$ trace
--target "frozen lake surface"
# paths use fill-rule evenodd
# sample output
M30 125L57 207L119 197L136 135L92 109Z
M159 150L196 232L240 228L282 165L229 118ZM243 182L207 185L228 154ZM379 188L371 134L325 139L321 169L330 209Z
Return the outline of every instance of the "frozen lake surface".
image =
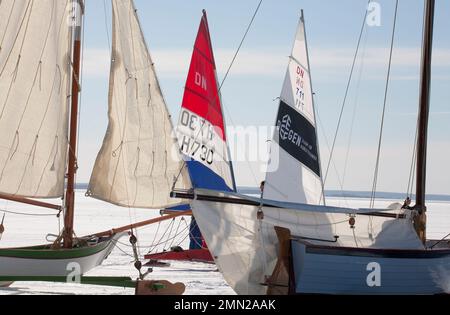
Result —
M52 214L54 212L17 204L10 202L0 201L0 216L3 216L2 211L7 211L5 219L5 232L0 242L0 247L4 248L8 247L38 245L46 243L46 234L59 234L59 222L55 215L49 216L24 216L11 213L16 212L31 214ZM159 216L159 211L127 209L116 207L97 200L85 197L82 191L77 192L75 227L77 235L87 235ZM157 280L168 280L172 282L183 282L186 286L186 294L197 295L231 295L235 292L227 285L215 265L192 262L170 262L170 267L155 267L149 278ZM0 289L0 295L37 294L65 294L124 295L134 294L134 289L68 284L58 284L22 282L15 284L9 288ZM150 250L154 251L179 245L184 248L188 247L187 232L174 237L177 231L186 231L189 220L183 221L177 219L173 223L167 222L141 229L137 233L140 247L139 251L142 256ZM123 238L107 260L100 266L88 273L87 276L129 276L133 278L137 278L137 273L133 266L132 250L127 238ZM428 238L439 239L450 233L450 202L435 202L431 201L428 205ZM370 202L366 199L354 199L328 198L328 204L349 207L367 207ZM380 200L375 207L385 207L400 200ZM157 247L149 246L156 243L162 243ZM164 239L172 239L165 244Z

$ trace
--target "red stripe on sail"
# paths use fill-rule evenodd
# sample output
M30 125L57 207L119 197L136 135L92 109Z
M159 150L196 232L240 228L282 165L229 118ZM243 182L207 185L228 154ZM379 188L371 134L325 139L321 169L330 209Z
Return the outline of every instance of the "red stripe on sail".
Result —
M206 13L204 13L200 25L195 43L183 99L182 107L194 113L208 121L215 127L216 131L225 142L226 136L224 130L224 124L216 74L216 69L207 20Z

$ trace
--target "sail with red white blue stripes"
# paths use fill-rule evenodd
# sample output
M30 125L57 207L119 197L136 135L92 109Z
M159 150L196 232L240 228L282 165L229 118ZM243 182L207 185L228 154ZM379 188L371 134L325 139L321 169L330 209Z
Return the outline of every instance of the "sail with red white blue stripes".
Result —
M217 78L215 61L209 31L206 13L204 10L195 44L185 89L177 131L181 151L185 158L193 187L223 191L235 191L236 188L227 140L225 124Z

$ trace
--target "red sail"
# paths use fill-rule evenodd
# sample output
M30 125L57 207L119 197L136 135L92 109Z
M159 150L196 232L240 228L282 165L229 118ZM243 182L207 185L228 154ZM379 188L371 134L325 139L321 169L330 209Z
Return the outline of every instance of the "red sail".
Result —
M193 51L191 63L188 74L178 127L177 129L181 152L188 158L187 164L193 187L225 191L235 190L234 177L227 142L219 88L217 78L216 67L211 42L206 14L204 10Z
M226 142L226 136L224 130L224 119L222 113L221 103L218 88L216 72L216 67L211 42L206 14L204 11L195 43L190 67L186 84L182 107L196 114L210 123L214 128L217 134Z

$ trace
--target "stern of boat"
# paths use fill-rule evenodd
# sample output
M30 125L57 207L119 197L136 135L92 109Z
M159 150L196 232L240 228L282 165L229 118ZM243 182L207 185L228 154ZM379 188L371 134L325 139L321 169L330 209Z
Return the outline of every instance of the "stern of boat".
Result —
M291 269L292 285L291 292L295 294L340 294L363 295L431 295L450 294L450 243L445 243L419 250L359 248L353 248L334 246L321 246L309 243L303 240L292 238L291 243ZM430 241L429 245L437 242Z

